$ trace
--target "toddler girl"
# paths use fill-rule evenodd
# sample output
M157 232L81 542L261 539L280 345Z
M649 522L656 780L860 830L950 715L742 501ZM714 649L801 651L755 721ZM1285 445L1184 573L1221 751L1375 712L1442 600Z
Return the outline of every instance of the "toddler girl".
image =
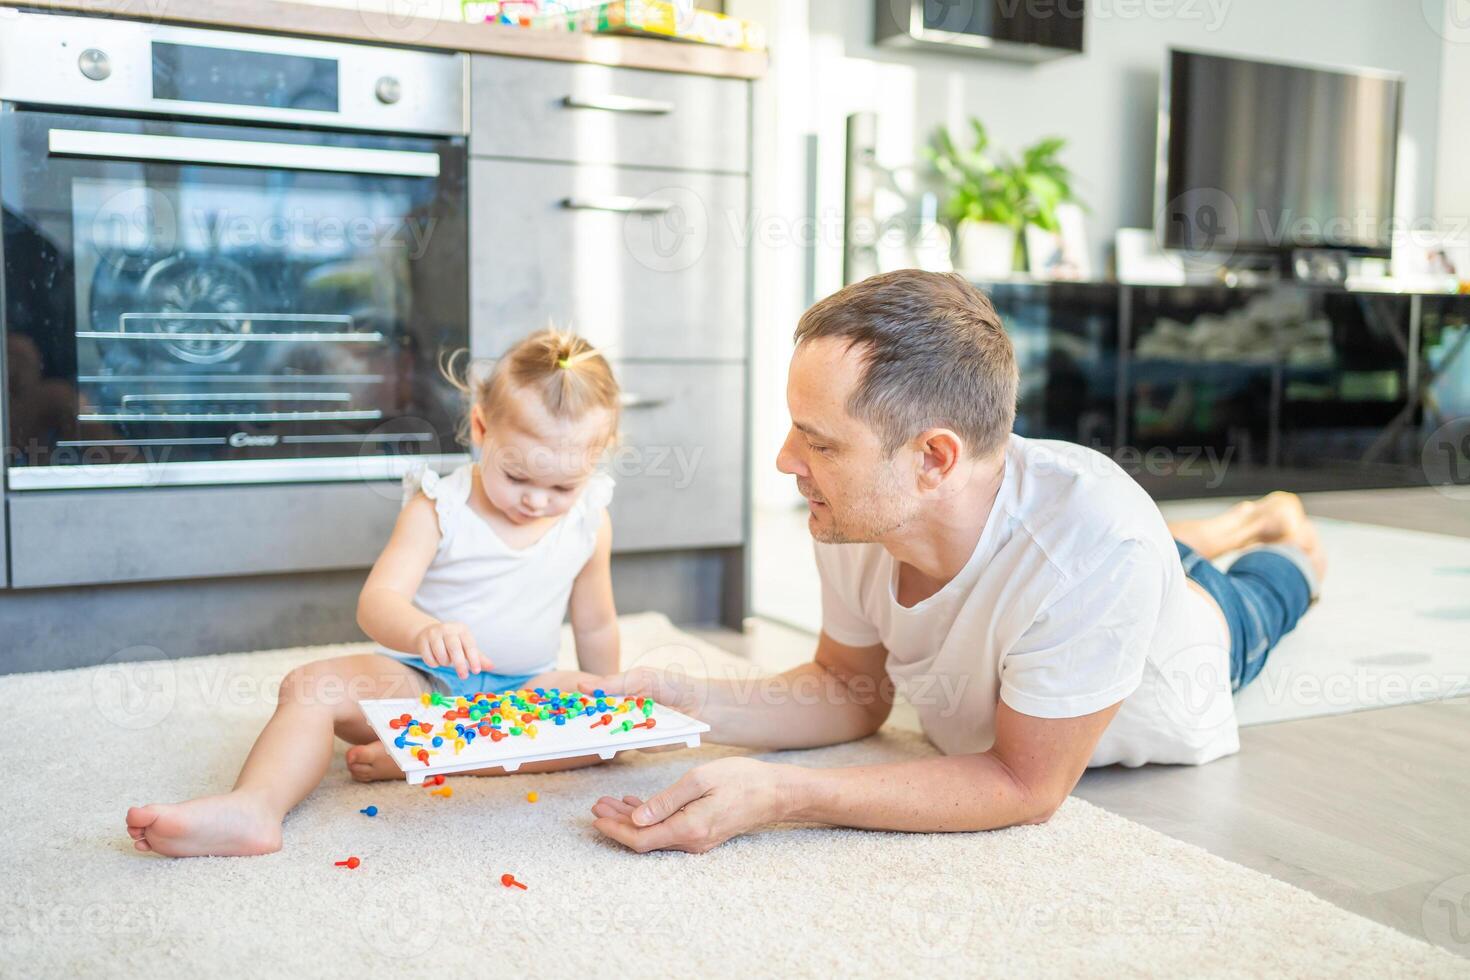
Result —
M280 849L283 817L318 784L330 763L335 736L355 744L348 754L349 770L360 780L402 777L357 706L361 699L416 697L429 690L458 696L536 686L575 690L579 680L618 672L618 631L610 577L611 528L606 513L614 483L595 466L618 429L619 389L606 360L582 338L546 330L517 344L474 389L467 432L481 457L444 477L425 471L404 477L406 500L390 539L367 579L359 600L358 623L380 645L378 652L318 661L291 671L283 681L276 710L247 758L232 792L176 804L132 807L126 819L135 848L173 856L264 854ZM561 624L569 610L582 673L555 671ZM598 761L594 758L522 766L522 772L545 771Z

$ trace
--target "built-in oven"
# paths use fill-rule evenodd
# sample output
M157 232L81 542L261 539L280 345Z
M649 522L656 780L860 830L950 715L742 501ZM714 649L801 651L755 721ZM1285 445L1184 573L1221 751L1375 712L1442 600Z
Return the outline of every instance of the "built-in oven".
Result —
M0 40L0 156L6 392L6 476L9 490L387 478L423 461L440 466L460 457L453 438L459 399L439 367L448 353L468 345L465 61L461 55L24 12L8 19Z

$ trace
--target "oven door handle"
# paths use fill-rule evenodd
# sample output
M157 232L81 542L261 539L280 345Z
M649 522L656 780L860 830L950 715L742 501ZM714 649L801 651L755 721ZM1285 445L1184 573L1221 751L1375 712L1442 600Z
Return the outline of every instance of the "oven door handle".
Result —
M275 142L62 129L51 129L48 134L50 154L111 159L165 161L184 163L419 177L437 177L440 172L439 155L432 152Z

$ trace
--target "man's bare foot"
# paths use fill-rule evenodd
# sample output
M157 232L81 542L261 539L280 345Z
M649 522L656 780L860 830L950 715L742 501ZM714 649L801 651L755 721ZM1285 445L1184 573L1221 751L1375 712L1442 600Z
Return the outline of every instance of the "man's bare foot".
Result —
M247 794L231 793L174 804L157 804L130 808L126 818L128 831L136 849L177 857L212 855L216 856L257 855L272 853L281 848L281 820L262 804Z
M1276 491L1252 503L1257 508L1258 540L1262 543L1278 543L1294 545L1307 555L1315 570L1319 584L1326 575L1326 561L1316 526L1307 515L1299 497L1294 493Z
M362 782L404 779L404 773L393 760L391 756L381 742L375 741L366 744L353 746L348 751L346 756L347 766L353 779Z
M1255 536L1258 543L1272 543L1288 541L1296 534L1300 525L1307 522L1306 512L1299 496L1290 492L1276 491L1249 503L1254 512Z

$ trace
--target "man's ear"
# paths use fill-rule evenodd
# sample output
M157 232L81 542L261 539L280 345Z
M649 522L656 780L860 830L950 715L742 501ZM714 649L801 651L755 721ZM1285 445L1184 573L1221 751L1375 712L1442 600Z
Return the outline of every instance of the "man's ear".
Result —
M963 440L953 430L945 428L933 428L921 433L916 440L917 474L918 486L921 492L933 492L939 490L951 476L955 474L963 459L964 447Z

